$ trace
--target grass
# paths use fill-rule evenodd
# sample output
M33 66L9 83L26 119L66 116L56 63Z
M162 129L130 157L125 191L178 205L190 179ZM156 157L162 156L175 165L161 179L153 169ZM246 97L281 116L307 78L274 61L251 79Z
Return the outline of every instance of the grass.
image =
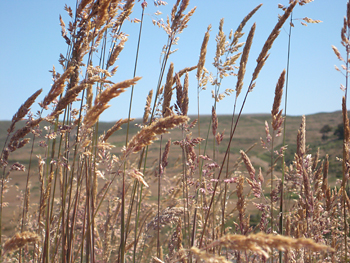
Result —
M291 16L293 9L307 2L292 1L289 6L279 6L283 12L256 59L249 56L256 28L245 29L246 23L259 11L260 5L251 11L231 35L223 33L223 18L219 23L213 73L206 70L208 41L212 33L211 25L207 29L200 49L198 65L177 71L170 61L178 36L186 27L196 9L187 10L189 0L176 1L167 21L154 21L168 36L163 52L157 84L146 100L143 119L133 120L130 115L134 93L130 95L129 116L113 124L99 122L99 116L109 107L108 102L136 85L140 78L136 74L139 47L142 43L143 13L147 3L143 1L138 44L133 78L116 83L111 80L116 73L117 59L128 39L121 29L133 9L134 1L121 1L125 5L106 1L78 1L75 9L65 8L72 20L68 28L61 19L62 34L67 44L66 56L61 56L62 74L53 69L53 86L40 102L41 111L34 116L29 109L44 91L38 90L21 106L10 122L1 122L0 141L4 146L1 154L0 245L1 262L198 262L203 261L230 262L347 262L349 257L347 246L350 200L347 194L350 131L345 98L342 105L342 112L317 114L305 117L291 117L281 109L281 98L288 81L288 71L283 70L277 82L271 114L242 115L245 103L254 90L259 74L265 63L269 63L268 55L282 27ZM202 92L210 83L213 87L212 116L187 116L189 80L196 71L199 110ZM344 139L340 140L331 134L327 140L321 140L320 130L325 123L335 128L341 122L344 126ZM235 95L233 113L229 116L216 116L216 108L221 99ZM333 51L341 61L348 61L349 47L349 22L343 25L342 38L348 56L344 60L336 47ZM225 78L230 75L237 76L236 88L223 90ZM246 72L247 62L257 65L252 72ZM285 147L281 136L285 120L289 123L284 133ZM348 71L344 71L345 91L346 96ZM243 79L251 74L250 81L244 84ZM320 22L307 18L304 22L313 23ZM238 104L238 96L243 96L242 104ZM335 156L342 156L341 160L334 162Z

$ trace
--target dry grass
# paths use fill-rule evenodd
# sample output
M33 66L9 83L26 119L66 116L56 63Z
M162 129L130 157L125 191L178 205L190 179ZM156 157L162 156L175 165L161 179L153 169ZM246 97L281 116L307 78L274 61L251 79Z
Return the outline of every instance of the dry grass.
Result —
M255 22L250 30L245 43L238 43L246 24L259 9L260 4L244 18L236 31L227 36L223 31L224 20L220 20L214 62L216 77L205 68L206 56L211 27L206 30L200 51L198 64L175 72L175 65L168 62L179 35L185 29L195 10L186 11L190 0L180 0L176 2L167 21L154 21L169 37L162 54L158 83L146 99L145 113L137 131L129 127L132 118L121 119L103 134L99 133L99 117L109 106L109 101L116 98L128 88L136 85L140 77L114 83L111 78L116 72L115 63L127 40L121 28L133 10L134 1L78 1L76 10L65 7L72 20L67 29L61 18L62 35L68 46L67 57L60 57L63 74L52 71L54 83L40 104L42 109L38 115L32 116L30 108L42 91L35 92L19 109L12 119L1 155L0 238L1 262L151 262L277 262L345 262L350 258L347 244L350 203L347 190L350 167L350 135L345 96L342 107L344 134L342 165L343 177L331 186L329 182L329 165L328 154L323 159L318 152L312 156L306 141L307 122L304 116L295 137L297 147L290 164L281 163L288 147L279 143L284 119L280 108L286 71L282 71L276 86L275 97L271 112L271 125L266 121L262 145L269 155L269 164L263 169L254 166L252 148L235 151L231 146L248 95L256 85L256 80L281 29L298 3L292 0L288 7L281 7L284 11L263 46L240 108L232 116L228 131L223 132L216 111L216 104L236 91L234 111L238 97L242 93L251 46L254 41ZM214 87L211 121L201 123L201 116L191 122L188 116L190 72L195 69L198 82L198 106L200 102L199 94L210 82ZM18 170L27 173L25 188L17 193L21 209L14 211L15 236L6 236L4 223L7 216L4 212L9 196L14 195L10 182ZM342 30L342 43L349 56L350 3ZM222 80L229 75L237 75L236 90L226 89L224 93L219 93ZM127 125L125 142L113 141L111 135L120 131L122 125ZM19 159L23 147L30 147L27 165L14 161ZM93 54L101 49L99 56L107 58L105 64L95 63ZM336 56L346 64L342 68L348 69L348 59L343 59L339 50L333 47ZM31 186L33 181L32 173L37 175L36 192ZM25 125L16 129L16 125L25 117ZM285 176L282 181L280 166L285 168ZM306 23L316 23L320 21L307 18ZM108 53L105 43L113 43ZM309 1L300 1L298 5L305 5ZM172 152L180 155L177 161ZM284 208L278 213L280 202ZM42 150L36 148L38 140ZM235 65L240 58L239 66Z

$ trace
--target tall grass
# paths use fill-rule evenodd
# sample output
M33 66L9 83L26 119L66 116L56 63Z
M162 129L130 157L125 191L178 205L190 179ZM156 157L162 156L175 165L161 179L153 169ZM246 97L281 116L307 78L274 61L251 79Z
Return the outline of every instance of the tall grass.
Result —
M39 89L22 105L12 119L1 155L0 240L2 262L252 262L276 262L279 254L282 262L347 262L349 255L347 243L350 202L347 189L350 133L346 102L348 76L350 11L349 2L342 32L342 43L345 48L346 58L334 47L335 54L344 62L345 96L342 103L344 128L343 159L343 177L339 185L330 186L328 182L328 155L324 159L308 150L306 139L306 121L304 116L296 136L297 149L292 163L283 165L283 176L277 165L282 161L286 146L276 140L282 134L284 118L280 109L286 71L282 69L276 87L270 122L265 123L266 138L261 140L262 145L270 154L270 166L266 172L251 163L250 148L233 153L231 145L249 94L259 87L257 80L281 29L297 5L303 5L310 1L291 1L290 5L282 8L283 12L261 49L258 58L251 58L250 53L256 28L255 22L248 32L245 43L240 43L247 21L254 18L261 5L254 8L228 37L223 30L224 19L220 21L216 38L215 73L210 73L205 67L211 25L209 25L200 48L198 64L176 71L176 66L170 60L179 35L187 26L196 9L188 10L189 0L176 1L166 22L154 21L169 36L162 52L159 77L146 99L145 113L142 120L138 120L138 131L132 128L133 88L141 78L136 75L139 49L142 44L142 24L147 3L143 2L133 78L114 83L112 78L117 72L117 59L127 41L127 35L120 30L133 11L134 1L92 0L80 0L74 9L64 7L71 18L68 28L61 18L62 36L68 45L66 56L61 55L62 74L52 69L53 85L40 103L41 111L34 116L29 110L43 91ZM10 180L13 172L26 170L27 174L25 188L21 194L21 211L15 214L16 229L13 237L4 232L6 204L4 199L11 190ZM131 88L129 112L127 118L118 120L109 130L101 132L98 118L109 107L108 102ZM217 102L232 94L236 94L229 131L222 132L216 110ZM213 95L212 116L208 127L201 127L200 96L209 83L214 86ZM198 118L192 120L187 116L189 80L196 69ZM16 152L31 142L28 168L16 161ZM235 87L220 91L227 75L237 76ZM126 125L125 142L116 152L113 139L123 136L118 131ZM243 84L248 63L256 63L247 86ZM37 180L39 184L38 197L31 195L31 182ZM293 204L283 198L285 193L295 197ZM250 222L253 215L258 217L258 222ZM237 99L240 95L244 97L240 106ZM24 118L24 127L16 128ZM172 152L181 154L178 161ZM180 133L180 138L169 137ZM307 18L309 24L316 21ZM94 60L96 52L100 60ZM159 144L153 142L160 137ZM180 131L171 133L172 128ZM240 154L234 159L233 154Z

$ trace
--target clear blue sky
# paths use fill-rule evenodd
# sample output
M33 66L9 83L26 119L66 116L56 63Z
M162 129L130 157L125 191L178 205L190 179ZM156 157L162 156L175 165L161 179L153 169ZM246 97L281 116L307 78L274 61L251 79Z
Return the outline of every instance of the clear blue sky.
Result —
M30 0L0 0L1 43L0 56L0 89L2 95L0 99L0 120L10 120L21 104L38 89L43 89L38 102L42 100L49 90L52 83L50 71L55 64L57 72L63 72L58 63L59 53L65 54L67 47L60 33L59 18L60 13L67 25L69 20L63 8L65 4L75 6L74 0ZM306 27L295 21L292 33L289 88L287 114L298 115L340 110L343 93L339 87L345 80L342 75L334 70L334 65L340 65L332 50L331 45L335 45L345 55L340 42L340 32L346 10L346 0L317 0L304 6L296 6L292 18L308 17L324 21L320 24L310 24ZM206 66L209 70L214 71L212 64L216 48L215 35L217 35L220 18L225 17L224 31L228 35L231 29L235 30L246 14L259 4L264 4L249 22L244 30L247 34L253 22L257 24L245 80L247 84L256 65L255 61L266 39L277 21L277 16L282 13L277 4L289 4L287 0L276 1L268 0L251 0L247 1L229 0L211 1L191 0L189 9L197 5L197 9L185 30L180 36L178 51L170 57L169 61L174 62L175 71L197 64L201 45L207 26L212 25L211 37L209 42ZM166 17L175 1L169 1L167 7L155 7L152 1L148 1L142 37L137 75L144 77L135 87L135 95L131 117L142 117L146 98L150 89L156 89L160 66L159 61L161 50L167 39L166 33L153 25L151 20L158 9L164 13L160 17ZM276 82L287 62L288 24L285 24L270 53L271 54L259 76L255 89L249 94L247 103L243 113L269 113L272 106ZM116 63L119 67L117 74L112 80L116 82L132 77L137 37L139 24L126 23L121 30L130 36L119 59ZM123 95L111 101L112 107L101 116L101 121L111 121L127 117L130 90ZM201 92L200 114L210 114L213 101L210 91L212 87L208 86L208 90ZM190 103L189 114L197 114L196 84L195 71L190 76ZM217 105L217 114L231 114L234 96L226 98ZM235 87L236 78L230 77L223 80L221 90ZM131 18L140 18L141 12L140 2L136 2ZM244 84L243 93L248 88ZM38 110L37 105L33 110Z

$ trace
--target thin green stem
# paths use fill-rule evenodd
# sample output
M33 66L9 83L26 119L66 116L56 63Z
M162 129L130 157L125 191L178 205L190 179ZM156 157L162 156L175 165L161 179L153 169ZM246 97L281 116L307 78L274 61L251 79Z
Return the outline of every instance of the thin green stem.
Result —
M288 40L287 63L285 86L285 101L284 112L283 143L283 147L286 143L286 132L287 112L288 92L289 76L290 58L291 44L292 24L293 16L293 12L291 12L290 19L289 31ZM283 154L282 159L282 168L281 187L280 202L280 206L279 215L280 213L279 222L279 234L283 236L283 231L284 203L284 191L285 169L285 154ZM282 263L283 252L281 250L279 253L279 262Z

